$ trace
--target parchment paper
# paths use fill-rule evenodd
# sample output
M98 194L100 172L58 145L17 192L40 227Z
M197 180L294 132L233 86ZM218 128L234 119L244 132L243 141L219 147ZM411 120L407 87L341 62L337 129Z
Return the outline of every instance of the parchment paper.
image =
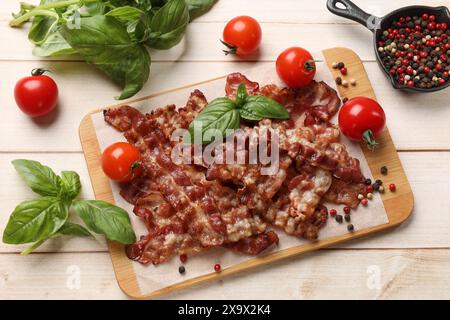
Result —
M133 264L139 286L143 295L173 284L213 272L214 264L219 263L225 268L244 261L258 258L246 256L220 248L215 249L189 258L185 265L187 273L180 275L178 271L180 264L178 257L174 257L170 260L158 266L148 265L143 265L137 262ZM183 107L193 89L200 89L205 95L208 100L224 95L225 80L221 79L201 85L184 89L158 97L136 103L131 105L145 112L154 108L172 104ZM357 230L388 223L388 219L384 206L378 193L374 193L374 197L367 207L360 206L351 213L351 222ZM96 113L92 117L100 147L102 151L109 145L118 141L125 141L122 135L104 122L102 113ZM263 66L256 64L254 68L247 70L239 70L239 64L236 64L236 70L246 75L250 80L257 81L262 85L272 83L281 84L276 74L274 62ZM146 228L139 218L134 215L132 211L133 207L124 200L119 194L118 184L111 182L111 186L116 204L128 211L134 228L138 237L147 233ZM320 233L319 239L324 239L348 233L347 228L347 223L338 223L331 217ZM306 240L287 235L281 230L277 230L280 239L279 245L263 253L265 255L275 251L289 248L307 243ZM367 163L359 145L351 142L342 137L341 141L346 144L350 154L361 161L361 168L364 175L373 179ZM324 81L335 89L335 84L325 63L317 63L318 70L315 79ZM336 208L341 215L343 206L332 205L328 208ZM317 58L324 60L320 55L316 54Z

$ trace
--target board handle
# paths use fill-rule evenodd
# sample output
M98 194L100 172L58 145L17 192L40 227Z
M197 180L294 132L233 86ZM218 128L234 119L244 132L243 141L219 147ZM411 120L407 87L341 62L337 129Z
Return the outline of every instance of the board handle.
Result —
M377 27L378 29L381 19L373 15L367 13L360 8L351 1L349 0L327 0L327 7L329 11L337 15L345 18L350 19L361 24L366 27L373 32ZM337 4L341 4L345 8L339 8Z

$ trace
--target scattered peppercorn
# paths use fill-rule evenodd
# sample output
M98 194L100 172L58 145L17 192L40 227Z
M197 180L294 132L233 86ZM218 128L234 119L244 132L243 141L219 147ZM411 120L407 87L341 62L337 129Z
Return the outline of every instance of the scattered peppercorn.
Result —
M366 178L368 179L365 179L364 183L367 185L371 185L372 184L372 180L370 178Z
M383 186L380 186L378 191L381 193L384 193L385 190Z
M180 274L184 274L185 272L186 271L184 266L180 266L178 270Z
M368 205L368 201L367 198L365 198L361 200L361 203L363 206L367 206Z
M354 231L354 225L352 224L348 224L347 226L347 230L351 232Z
M344 104L349 100L347 97L344 97L342 101Z
M352 86L356 86L356 80L352 78L351 80L350 78L350 83Z
M372 193L368 193L367 195L367 199L369 199L369 200L373 198L373 194Z
M337 69L338 63L336 62L332 62L332 67L333 69Z
M381 174L383 175L387 175L388 173L388 168L386 166L382 166L380 169Z
M375 182L372 186L373 190L375 191L379 191L379 189L381 185L379 183Z
M341 74L346 75L348 71L347 68L343 67L339 69L341 73Z
M373 191L373 186L372 185L368 185L367 187L366 185L366 192L368 193L372 193Z
M185 254L181 254L179 257L180 261L183 263L185 263L187 260L187 255Z
M344 213L346 214L350 214L351 210L352 209L348 206L345 206L343 209Z
M450 31L446 22L436 21L436 16L425 13L419 16L404 16L392 21L392 24L383 31L379 39L377 39L377 48L378 54L385 68L399 85L427 89L441 86L446 84L450 79L448 75L444 75L444 72L450 71L450 45L449 39Z
M335 81L337 85L341 85L342 83L342 78L340 77L336 77Z
M380 185L384 184L383 183L382 180L378 179L374 182Z
M216 272L220 272L221 270L221 265L220 264L216 264L214 265L214 269Z
M393 183L392 182L389 186L390 191L392 192L396 191L396 185Z
M336 215L335 219L338 223L342 223L343 222L343 218L342 215Z
M346 214L345 213L344 218L346 222L350 222L351 218L352 217L348 214Z
M337 210L335 209L330 209L329 212L330 216L332 216L332 217L336 216L337 212Z
M345 65L343 62L339 62L337 65L337 69L340 69L346 66Z
M348 81L346 80L342 80L342 86L346 88L349 86Z
M357 198L360 200L362 200L364 197L364 195L362 194L358 194Z

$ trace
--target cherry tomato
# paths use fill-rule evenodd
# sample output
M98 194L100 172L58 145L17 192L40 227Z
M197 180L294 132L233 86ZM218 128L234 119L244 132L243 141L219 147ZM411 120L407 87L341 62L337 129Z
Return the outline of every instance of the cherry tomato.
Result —
M278 57L276 63L276 69L279 76L285 84L291 87L299 87L307 85L313 80L316 72L316 68L314 59L308 51L299 47L292 47L283 51Z
M386 120L384 111L380 105L376 101L366 97L356 97L349 100L342 106L338 116L339 120L339 126L343 134L352 140L357 141L365 141L370 149L372 149L377 145L375 139L378 138L384 129Z
M37 117L45 115L51 112L56 107L58 99L58 88L54 80L48 76L44 75L46 70L42 69L34 69L31 76L20 79L17 83L14 91L16 103L24 113L32 117Z
M104 151L101 158L103 172L111 179L120 182L128 182L139 176L142 171L141 159L139 150L131 144L124 142L117 142L107 147Z
M222 43L227 46L228 50L224 50L225 54L235 54L239 56L248 55L256 51L260 45L262 32L259 23L253 18L249 16L238 16L229 21L226 25L223 32L223 39Z

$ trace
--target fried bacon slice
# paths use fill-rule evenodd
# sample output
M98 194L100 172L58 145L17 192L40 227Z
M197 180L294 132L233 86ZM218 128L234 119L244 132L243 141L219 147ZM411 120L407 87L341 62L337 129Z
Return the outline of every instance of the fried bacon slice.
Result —
M150 262L157 264L167 259L170 255L185 250L186 244L198 243L203 248L219 246L229 242L235 242L240 240L265 231L265 223L258 217L253 217L249 209L242 205L231 207L229 211L223 213L223 201L209 190L217 190L222 187L216 182L206 180L204 173L189 165L176 165L170 160L171 145L164 132L152 117L143 115L137 110L127 106L123 106L105 111L105 120L118 130L122 131L128 141L136 146L140 151L146 176L151 184L158 186L158 190L173 209L173 214L168 225L161 225L159 215L145 214L146 220L150 233L128 251L133 258L145 263ZM140 212L139 203L137 199L135 212ZM141 253L137 259L136 251ZM227 203L231 202L225 197ZM165 244L167 248L160 247Z
M134 244L127 247L127 256L142 263L160 264L175 254L198 252L217 246L221 246L250 255L258 254L278 241L278 237L274 231L267 230L266 222L292 235L312 240L317 239L320 230L327 222L327 208L323 205L324 201L356 207L359 202L357 195L365 192L359 161L349 155L345 146L339 142L340 130L329 122L340 106L340 100L335 91L323 82L313 82L302 88L282 88L272 84L261 87L240 73L228 75L225 90L227 96L234 99L239 85L244 82L249 95L260 94L279 101L291 114L290 120L274 120L264 119L257 123L245 122L231 140L213 145L213 163L206 162L204 158L196 159L196 164L174 163L170 156L177 143L170 138L176 129L186 129L193 120L208 104L202 92L195 90L190 96L185 106L177 109L173 104L144 115L134 108L124 106L104 111L106 122L123 133L126 139L140 150L145 174L122 188L121 195L135 206L133 212L143 220L148 230L147 234ZM260 144L262 138L268 141L270 147L275 142L273 134L277 135L279 147L278 167L268 176L260 172L268 166L259 160L251 161L251 146ZM237 144L234 139L242 139L243 143ZM230 163L230 156L235 161Z

